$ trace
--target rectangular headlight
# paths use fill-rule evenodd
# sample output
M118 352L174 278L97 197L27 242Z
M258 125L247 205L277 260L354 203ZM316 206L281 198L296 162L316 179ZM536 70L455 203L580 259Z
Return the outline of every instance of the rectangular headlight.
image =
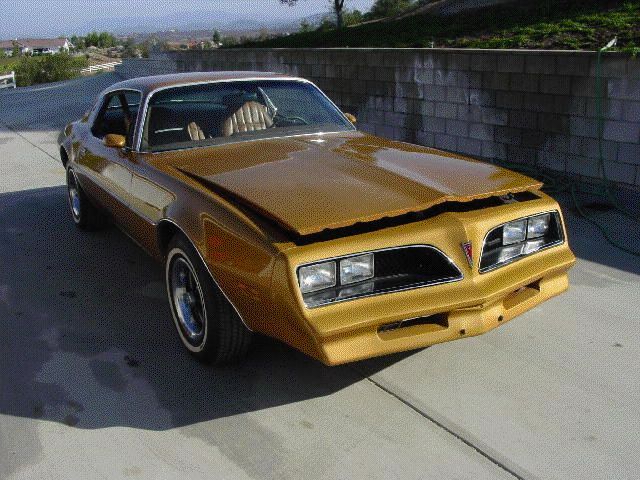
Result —
M301 267L298 272L298 278L301 291L304 294L336 286L336 262L333 261Z
M550 224L551 214L545 214L537 216L533 217L530 217L528 221L528 230L527 237L530 239L539 238L545 236L549 230Z
M527 232L527 220L523 219L505 224L503 228L503 245L511 245L517 243L523 242L526 238Z
M350 284L370 279L374 277L374 254L366 254L355 257L344 259L340 261L340 281L342 285Z

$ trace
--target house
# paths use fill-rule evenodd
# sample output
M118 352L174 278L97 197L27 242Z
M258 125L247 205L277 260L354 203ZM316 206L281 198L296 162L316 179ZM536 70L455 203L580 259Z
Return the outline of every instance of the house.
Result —
M0 41L0 52L3 52L7 56L12 56L16 45L22 54L26 53L25 47L17 40L7 40L5 41Z
M73 46L66 37L61 39L18 39L14 40L0 41L0 51L4 51L5 54L9 56L13 55L15 46L18 46L21 54L44 55L54 54L64 52L68 52Z

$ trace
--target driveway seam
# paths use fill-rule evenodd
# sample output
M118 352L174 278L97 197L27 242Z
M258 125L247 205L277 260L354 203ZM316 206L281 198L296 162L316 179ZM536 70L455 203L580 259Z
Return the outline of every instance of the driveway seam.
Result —
M441 429L445 431L469 447L501 469L518 480L526 480L525 478L491 455L467 439L431 416L414 405L375 380L354 368L354 370L366 380L373 385L384 392L398 400L406 406Z
M47 156L52 159L57 163L59 163L59 160L48 152L35 143L30 140L20 132L9 125L4 123L3 121L0 121L0 125L16 135L23 140L43 153Z

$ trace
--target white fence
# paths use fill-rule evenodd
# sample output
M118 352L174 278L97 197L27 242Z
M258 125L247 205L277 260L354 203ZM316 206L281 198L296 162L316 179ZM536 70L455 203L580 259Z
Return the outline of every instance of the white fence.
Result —
M9 75L0 75L0 89L9 88L16 88L15 72L14 74L13 70Z
M82 75L88 75L99 72L104 71L113 71L117 65L119 65L123 62L119 61L115 61L117 62L112 62L98 65L94 65L80 70Z

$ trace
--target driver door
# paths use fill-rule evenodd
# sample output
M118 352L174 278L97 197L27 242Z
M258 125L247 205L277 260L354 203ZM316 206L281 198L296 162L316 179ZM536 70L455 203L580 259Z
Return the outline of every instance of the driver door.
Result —
M128 230L131 225L130 192L132 179L130 149L107 147L104 143L104 137L108 134L123 135L127 140L127 148L131 145L141 93L132 91L124 90L110 93L105 96L102 106L98 112L90 129L83 140L77 159L78 171L85 189L121 226Z

